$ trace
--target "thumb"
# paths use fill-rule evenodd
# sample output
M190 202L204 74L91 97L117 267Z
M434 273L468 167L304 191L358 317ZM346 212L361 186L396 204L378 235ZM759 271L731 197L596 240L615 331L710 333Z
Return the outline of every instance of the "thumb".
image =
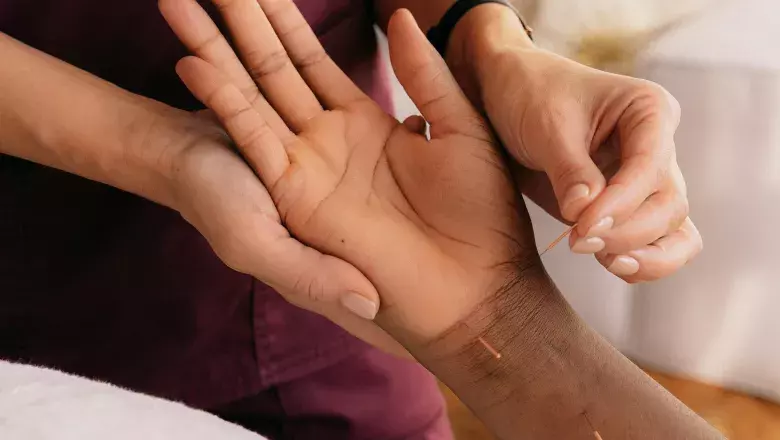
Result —
M388 27L388 34L390 57L395 74L411 99L431 126L431 138L436 138L446 134L455 132L480 137L484 136L484 124L473 124L481 119L460 88L444 61L420 29L411 13L405 9L398 9L391 18Z
M322 314L324 308L333 309L332 305L340 304L344 311L368 320L374 320L379 309L380 300L379 295L372 283L356 268L350 264L333 256L323 254L316 250L302 244L293 238L287 237L275 241L266 247L267 260L264 265L263 275L257 278L273 287L292 304L314 312Z
M580 215L604 189L606 183L605 178L588 153L586 149L577 147L564 147L547 149L548 156L545 161L544 169L552 185L563 218L571 222L576 222Z
M323 316L362 340L391 354L408 358L410 356L403 347L372 321L376 317L380 302L379 296L373 285L358 269L346 262L335 257L323 254L312 248L306 246L291 237L287 237L272 242L267 248L269 260L275 264L265 266L261 280L266 282L292 304Z

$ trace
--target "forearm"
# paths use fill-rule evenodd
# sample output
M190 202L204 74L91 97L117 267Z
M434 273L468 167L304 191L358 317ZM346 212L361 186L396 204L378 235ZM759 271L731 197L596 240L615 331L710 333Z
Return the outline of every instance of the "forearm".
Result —
M471 408L500 439L594 439L592 425L606 439L715 439L723 437L619 353L578 318L544 275L525 276L522 284L494 297L459 325L416 355ZM480 336L502 354L498 360L477 340ZM517 300L528 297L529 289L533 290L537 300L529 303Z
M167 147L176 144L172 134L155 122L176 111L156 102L131 94L76 68L33 49L0 33L0 109L0 152L73 173L129 191L167 205L173 203L165 179L165 170L170 152Z

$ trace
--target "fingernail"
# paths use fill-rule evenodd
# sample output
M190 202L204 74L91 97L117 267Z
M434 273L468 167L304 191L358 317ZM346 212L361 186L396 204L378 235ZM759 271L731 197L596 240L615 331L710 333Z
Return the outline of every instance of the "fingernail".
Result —
M637 260L629 256L622 255L615 258L608 268L610 272L618 276L627 276L635 274L639 271L639 264Z
M378 305L374 302L354 292L350 292L341 297L341 301L342 305L353 313L365 319L372 320L376 317L378 310Z
M564 209L565 209L572 204L577 201L583 198L587 198L590 194L590 190L588 186L584 184L577 184L570 188L566 194L563 205Z
M605 242L601 238L597 237L588 237L577 240L571 248L574 253L585 254L590 254L598 252L602 250L605 246Z
M601 219L588 230L586 236L591 237L599 236L610 229L614 224L614 220L612 217L608 216Z

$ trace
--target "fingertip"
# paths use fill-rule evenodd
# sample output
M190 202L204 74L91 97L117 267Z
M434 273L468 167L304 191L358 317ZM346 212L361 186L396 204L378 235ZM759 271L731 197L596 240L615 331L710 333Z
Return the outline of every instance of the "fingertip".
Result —
M577 225L576 230L579 235L584 236L602 233L623 221L623 216L616 216L617 208L626 204L623 199L623 190L616 185L609 185L597 194L589 204L582 210L577 219Z
M399 26L406 26L410 25L409 20L413 21L414 27L418 27L413 15L407 8L399 8L392 14L388 24L388 32L392 29L396 28Z
M426 37L418 25L416 20L412 14L408 9L402 8L395 11L388 24L388 28L387 33L391 63L395 69L394 61L419 58L422 49L429 43Z
M177 0L158 0L157 5L158 9L161 13L166 19L169 17L169 13L173 11L176 6Z
M418 115L412 115L404 120L403 125L410 131L417 134L425 135L427 130L427 122L422 116Z
M545 165L543 166L550 179L557 197L561 214L565 219L573 223L579 221L582 214L599 196L604 190L606 183L605 178L590 156L573 142L563 142L552 146L550 150L546 152L546 157L542 160Z
M175 71L180 77L188 75L197 62L193 59L197 57L191 56L185 56L178 61L175 66Z
M200 100L205 97L202 92L205 86L215 81L215 77L209 67L211 67L208 63L197 57L193 56L186 56L177 62L175 69L177 74L187 88Z
M604 264L608 271L619 277L628 277L637 274L640 268L639 262L633 257L626 255L613 256L608 264Z
M352 313L363 319L370 320L374 320L379 310L379 304L357 292L352 292L350 291L341 296L340 301L343 306Z
M576 222L581 213L587 208L595 197L589 185L582 183L578 183L571 186L566 191L561 203L560 206L562 216L567 220L571 222Z

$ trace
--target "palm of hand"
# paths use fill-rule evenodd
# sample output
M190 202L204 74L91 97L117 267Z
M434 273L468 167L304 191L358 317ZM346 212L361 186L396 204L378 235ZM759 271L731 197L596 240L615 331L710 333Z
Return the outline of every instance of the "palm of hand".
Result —
M390 24L391 55L398 77L431 125L431 140L401 125L365 96L324 53L322 47L291 2L267 2L276 5L274 14L266 18L255 0L238 0L220 8L240 51L250 54L242 66L223 38L212 36L210 53L197 53L214 64L192 57L179 62L178 72L191 91L216 113L244 156L270 192L284 224L296 238L329 256L336 257L357 267L380 291L383 307L378 316L381 324L421 338L431 338L456 322L517 271L510 265L522 251L535 250L522 217L523 209L484 121L469 104L444 64L409 15L402 15ZM218 30L210 24L211 30L198 33L188 44L196 49L204 46L196 38ZM214 45L230 52L213 59ZM183 24L176 33L188 32Z
M310 120L287 149L291 165L271 191L285 225L298 238L323 252L349 261L366 274L379 290L385 309L393 310L392 324L408 329L413 327L418 335L429 337L440 332L460 318L487 294L496 290L505 279L497 275L496 267L513 260L517 252L518 212L512 183L489 133L485 130L472 136L456 133L431 140L397 122L371 102L359 101L343 109L327 111Z

